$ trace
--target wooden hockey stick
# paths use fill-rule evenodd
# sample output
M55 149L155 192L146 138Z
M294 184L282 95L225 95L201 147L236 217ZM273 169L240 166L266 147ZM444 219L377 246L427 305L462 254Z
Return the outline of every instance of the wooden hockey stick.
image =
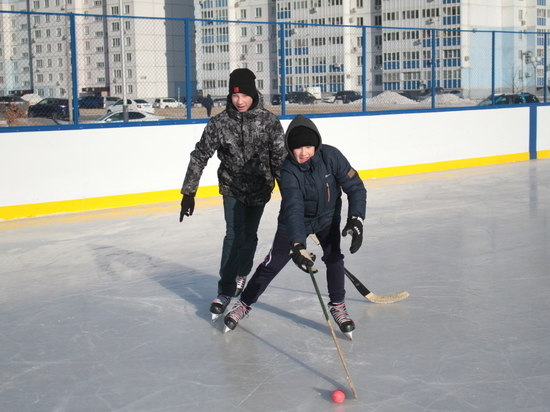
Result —
M348 367L343 354L340 347L326 308L313 273L309 265L308 271L312 280L315 290L323 311L326 320L338 352L340 358L347 376L348 383L354 396L354 398L358 398L356 390L349 372Z
M410 296L408 292L404 291L391 295L378 295L373 293L365 286L350 272L344 267L344 272L348 278L359 292L368 300L374 303L387 304L397 302L405 299ZM321 249L322 247L318 239L315 234L311 234L310 237Z

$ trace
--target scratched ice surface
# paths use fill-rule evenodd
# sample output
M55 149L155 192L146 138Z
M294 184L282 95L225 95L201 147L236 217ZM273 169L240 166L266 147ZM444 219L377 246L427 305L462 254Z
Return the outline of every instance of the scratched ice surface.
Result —
M296 411L492 411L550 411L550 325L547 296L550 289L550 159L365 181L369 193L364 246L356 255L348 255L349 240L345 239L346 267L376 294L391 294L405 289L412 296L391 306L370 303L347 283L347 306L357 325L352 343L336 333L359 397L353 400L343 368L309 277L289 263L235 331L224 335L221 320L212 325L207 305L214 298L224 227L219 200L198 201L194 216L178 223L178 203L0 222L0 411L8 411ZM267 254L275 229L279 200L276 195L266 210L259 233L257 264ZM348 396L343 404L332 404L330 393L341 388ZM317 277L323 295L327 291L322 272Z

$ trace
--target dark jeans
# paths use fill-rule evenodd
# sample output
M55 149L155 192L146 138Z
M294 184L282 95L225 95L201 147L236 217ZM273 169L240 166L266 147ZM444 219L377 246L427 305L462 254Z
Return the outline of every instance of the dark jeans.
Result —
M218 294L233 296L236 289L236 276L247 276L251 270L258 240L257 236L257 232L264 209L265 205L259 206L248 206L234 198L227 196L223 196L223 202L226 225L226 232L223 245L220 269L220 279L218 283Z
M270 251L261 264L257 268L253 275L249 280L242 294L241 299L245 304L250 305L255 303L270 283L291 259L289 254L290 246L284 226L279 225ZM326 276L329 295L331 302L342 302L345 298L345 280L343 256L340 247L340 234L339 223L334 223L316 234L320 242L323 249L323 254L322 261L325 263L327 271ZM306 250L315 254L315 250L313 245ZM301 271L297 267L296 271ZM302 272L302 275L307 275Z

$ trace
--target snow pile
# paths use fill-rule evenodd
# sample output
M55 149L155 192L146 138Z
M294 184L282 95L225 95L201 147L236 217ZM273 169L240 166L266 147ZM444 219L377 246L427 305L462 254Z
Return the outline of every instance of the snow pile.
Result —
M458 96L454 94L440 94L435 97L437 103L442 104L453 104L462 103L463 99L462 99ZM432 99L431 96L423 101L431 103Z
M43 99L43 97L37 94L32 93L30 94L26 94L20 97L24 100L28 102L30 103L28 104L34 104L38 102Z
M391 91L384 91L384 92L372 98L368 99L368 105L377 105L381 106L394 105L399 105L415 104L418 103L395 92Z
M435 100L436 98L436 104L439 105L453 106L454 105L475 105L476 102L467 99L463 99L458 96L454 94L446 93L448 94L444 94L436 95ZM430 97L422 101L423 103L427 103L431 104L432 98Z

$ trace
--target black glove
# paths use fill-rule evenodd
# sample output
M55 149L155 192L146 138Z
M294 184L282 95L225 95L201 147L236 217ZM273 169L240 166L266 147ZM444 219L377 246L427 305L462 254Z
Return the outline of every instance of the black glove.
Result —
M307 252L304 245L300 244L291 247L290 255L296 265L302 270L307 273L309 273L308 267L311 268L312 273L317 273L318 271L313 265L316 258L314 254Z
M195 205L194 195L188 195L184 194L181 203L181 209L180 214L179 221L182 222L184 216L191 216L193 213Z
M352 235L352 239L350 249L350 251L352 254L358 251L362 244L363 238L363 221L361 217L354 216L349 217L345 226L342 232L342 236L346 237L347 233Z

